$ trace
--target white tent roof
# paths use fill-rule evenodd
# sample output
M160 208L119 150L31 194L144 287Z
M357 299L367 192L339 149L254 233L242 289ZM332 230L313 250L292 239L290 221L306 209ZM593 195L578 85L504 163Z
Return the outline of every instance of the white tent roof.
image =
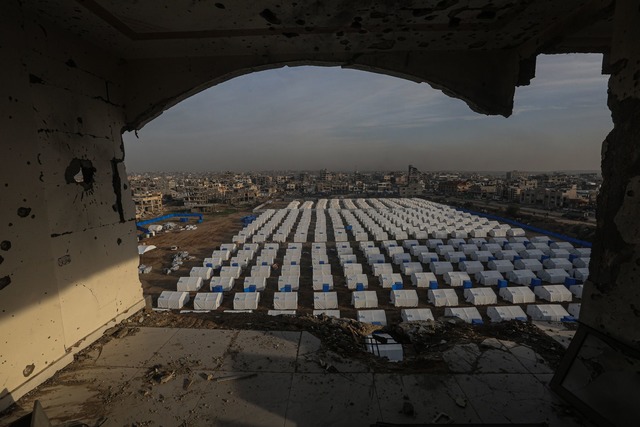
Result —
M152 250L158 248L154 245L138 245L138 254L141 255Z

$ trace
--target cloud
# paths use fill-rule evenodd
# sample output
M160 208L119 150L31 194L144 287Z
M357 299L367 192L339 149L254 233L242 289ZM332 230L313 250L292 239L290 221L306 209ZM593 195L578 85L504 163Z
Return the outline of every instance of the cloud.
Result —
M538 57L536 76L529 86L517 88L513 116L507 119L473 113L462 101L450 98L428 86L388 76L346 69L321 67L288 67L241 76L200 93L178 104L150 123L139 132L139 140L125 133L126 162L129 170L192 170L197 171L295 169L405 169L410 162L424 169L536 169L595 169L599 167L600 144L611 127L610 114L606 106L606 77L600 75L601 56L597 55L558 55Z

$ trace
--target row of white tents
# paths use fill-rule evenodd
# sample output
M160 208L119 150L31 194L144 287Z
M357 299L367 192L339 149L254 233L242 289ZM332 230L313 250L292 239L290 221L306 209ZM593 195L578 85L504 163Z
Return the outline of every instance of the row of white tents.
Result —
M535 297L552 302L569 302L573 295L580 298L582 287L577 283L588 278L589 249L576 248L565 242L553 242L543 236L527 238L522 230L419 199L322 200L317 203L314 241L312 245L313 289L320 300L332 299L333 275L326 250L328 231L326 213L331 221L336 249L348 288L352 289L352 303L355 308L377 308L377 293L368 289L368 278L347 240L355 241L383 288L391 288L390 302L397 307L418 307L418 297L415 290L403 289L404 275L414 287L429 287L429 304L455 309L459 302L455 289L438 289L442 282L451 287L463 287L465 301L475 305L496 304L497 296L491 288L472 288L474 281L483 286L497 286L501 297L508 302L534 305ZM233 243L223 246L203 262L203 267L194 267L189 278L180 278L177 292L196 292L204 285L192 279L209 280L210 289L216 293L232 290L236 281L257 255L249 275L244 278L243 288L252 292L236 292L233 307L242 310L258 305L260 291L264 290L279 248L278 244L292 240L286 249L278 282L279 296L274 299L274 310L296 310L299 285L302 243L307 241L314 203L308 202L301 204L292 202L286 209L266 211L233 238ZM507 287L508 284L523 285L537 285L532 290L525 286ZM338 307L317 308L314 300L314 310L336 310ZM553 286L554 282L570 284L570 292L564 285ZM393 273L393 264L399 266L401 273Z

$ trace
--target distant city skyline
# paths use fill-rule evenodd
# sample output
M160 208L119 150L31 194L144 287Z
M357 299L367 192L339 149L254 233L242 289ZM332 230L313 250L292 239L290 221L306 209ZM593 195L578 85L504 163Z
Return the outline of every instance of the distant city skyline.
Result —
M607 76L600 75L602 55L556 55L538 57L537 76L529 86L517 88L513 115L509 118L482 115L472 112L462 101L450 98L429 86L387 76L337 68L309 67L284 68L255 73L233 79L193 96L170 109L138 132L139 139L129 132L124 135L127 169L131 172L160 171L206 172L280 170L313 170L326 169L339 172L386 170L405 170L410 163L422 171L499 171L520 170L539 172L562 170L599 171L601 144L612 125L606 102Z

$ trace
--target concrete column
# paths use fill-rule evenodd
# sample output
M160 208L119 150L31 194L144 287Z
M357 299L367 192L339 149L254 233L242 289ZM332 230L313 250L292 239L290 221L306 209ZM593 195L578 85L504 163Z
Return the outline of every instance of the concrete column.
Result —
M603 143L602 152L602 170L604 181L598 200L596 240L593 249L589 281L584 293L581 315L582 322L640 351L640 6L635 0L617 1L614 22L614 32L609 66L611 70L608 101L614 124L614 128Z

